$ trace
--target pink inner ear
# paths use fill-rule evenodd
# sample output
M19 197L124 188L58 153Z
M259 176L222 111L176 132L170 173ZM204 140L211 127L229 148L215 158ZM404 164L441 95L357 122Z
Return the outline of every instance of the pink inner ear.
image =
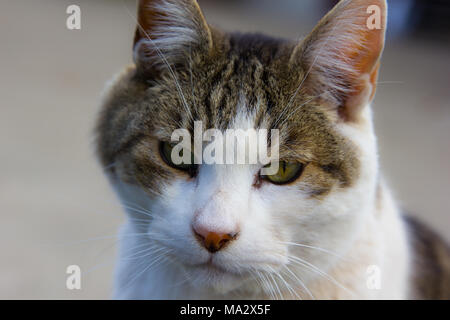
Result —
M362 74L371 74L373 71L378 61L384 46L384 29L376 29L370 30L368 29L364 31L360 31L356 42L352 43L348 46L343 48L342 56L346 58L347 63L351 65L356 72Z
M374 0L369 3L365 0L345 0L340 2L320 21L311 34L294 52L292 57L298 61L306 61L306 68L310 68L306 85L313 95L318 95L325 100L336 106L340 106L339 113L345 120L357 119L359 112L374 96L380 58L384 45L384 40L386 25L386 5L385 0ZM379 25L374 28L368 24L374 14L378 15ZM374 5L379 7L377 11L371 11L367 8Z
M333 55L344 65L354 73L353 77L357 78L366 74L372 75L379 59L384 46L384 40L386 25L386 5L385 0L374 0L369 2L361 0L347 0L339 3L327 17L332 29L328 25L323 26L327 29L322 36L329 37L333 45L333 38L340 38L336 47L330 47L323 49L336 51ZM377 28L369 28L368 23L374 13L378 15L380 24ZM367 11L368 7L375 5L380 9L377 12Z
M345 59L344 62L349 64L354 73L353 78L349 78L352 89L349 93L340 111L341 117L348 121L356 121L362 108L373 99L376 91L376 82L380 65L379 61L384 45L384 41L386 25L386 9L385 1L375 1L371 4L379 5L380 23L379 28L369 29L367 24L370 14L365 11L367 15L354 20L358 24L363 27L354 34L356 41L350 43L350 45L344 48L342 55ZM350 4L357 6L357 10L367 9L367 4L361 7L360 1L355 1Z

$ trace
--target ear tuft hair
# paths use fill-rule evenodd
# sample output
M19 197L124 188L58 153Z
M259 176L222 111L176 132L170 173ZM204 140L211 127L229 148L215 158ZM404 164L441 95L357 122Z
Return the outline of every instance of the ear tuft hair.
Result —
M374 94L380 55L383 49L386 26L386 0L374 0L369 3L364 0L342 0L318 24L307 38L295 48L291 57L291 65L295 68L302 67L306 72L305 87L307 87L312 95L318 96L336 106L344 107L348 118L356 117L361 105L367 104ZM379 14L379 25L374 28L369 28L372 14ZM376 6L376 11L371 13L372 6Z
M200 49L204 50L208 50L212 47L211 33L196 0L140 0L138 10L138 24L135 35L134 44L134 59L138 67L158 69L166 63L164 62L172 63L189 53L190 50Z

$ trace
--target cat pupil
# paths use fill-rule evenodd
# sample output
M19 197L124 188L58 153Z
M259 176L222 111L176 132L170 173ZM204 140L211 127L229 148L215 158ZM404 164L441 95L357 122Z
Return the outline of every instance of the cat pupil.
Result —
M282 163L283 174L287 173L286 172L286 163L284 160Z

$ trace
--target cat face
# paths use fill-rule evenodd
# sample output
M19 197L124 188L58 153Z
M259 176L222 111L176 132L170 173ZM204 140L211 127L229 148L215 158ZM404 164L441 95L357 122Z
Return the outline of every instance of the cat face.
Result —
M300 43L258 35L233 34L225 33L208 26L196 2L192 0L140 1L134 48L135 63L115 80L105 100L98 127L98 148L100 158L113 185L128 211L130 230L148 234L145 240L167 257L168 265L186 272L190 285L207 288L223 293L238 289L268 290L265 285L269 277L298 286L311 280L332 265L351 244L374 202L377 170L376 151L368 105L374 94L379 58L383 45L386 7L384 1L374 1L382 10L382 29L369 30L366 25L367 13L364 1L342 1L326 16L306 39ZM164 148L169 148L173 131L182 128L194 135L194 121L201 121L202 129L213 128L225 133L226 129L276 129L279 133L277 162L281 165L277 175L265 176L260 173L264 164L203 164L177 167L167 156Z

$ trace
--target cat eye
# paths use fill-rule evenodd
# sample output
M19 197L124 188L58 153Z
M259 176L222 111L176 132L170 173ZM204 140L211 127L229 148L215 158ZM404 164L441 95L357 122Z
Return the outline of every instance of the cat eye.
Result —
M183 171L188 172L190 176L194 176L196 174L197 170L197 166L194 162L194 155L191 151L191 159L190 163L185 163L175 164L172 160L172 152L174 147L175 146L171 144L166 142L161 142L160 145L160 153L163 160L170 166L176 169ZM180 158L183 158L183 155L184 149L181 149L179 154Z
M301 174L303 172L304 166L302 163L294 161L279 161L278 171L272 175L265 175L261 177L267 180L272 183L280 185L285 184L292 182L298 178ZM267 168L270 164L266 166Z

